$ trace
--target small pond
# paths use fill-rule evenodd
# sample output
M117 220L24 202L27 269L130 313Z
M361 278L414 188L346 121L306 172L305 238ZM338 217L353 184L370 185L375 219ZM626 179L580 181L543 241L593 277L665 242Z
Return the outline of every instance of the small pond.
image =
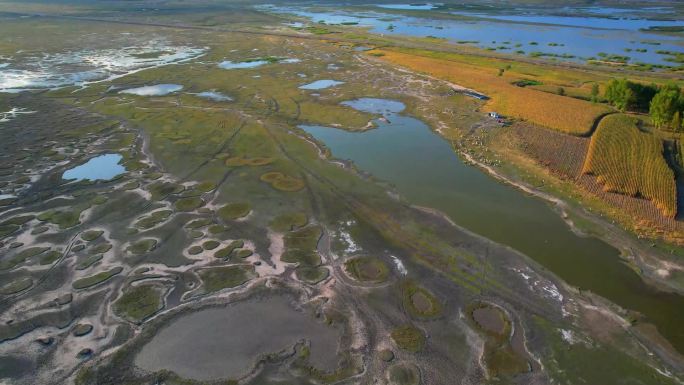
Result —
M237 62L227 60L219 63L217 67L224 69L243 69L254 68L270 63L266 60L257 60Z
M221 102L230 101L234 100L231 97L216 91L204 91L206 92L201 92L196 94L197 96L202 98Z
M326 79L324 80L319 80L303 85L299 87L300 89L309 90L318 90L336 86L339 85L344 84L344 82Z
M118 163L122 160L121 154L105 154L90 159L90 160L83 164L70 169L64 172L62 178L66 180L74 180L79 181L84 180L88 180L92 181L97 180L109 180L127 171L124 167Z
M159 85L146 86L135 88L128 89L120 91L119 93L136 95L141 96L160 96L165 95L182 90L184 86L176 84L157 84Z
M337 367L338 358L337 354L339 333L336 329L325 325L306 313L296 310L286 296L274 296L263 299L243 301L223 307L209 308L180 316L158 332L142 349L135 359L135 364L147 371L172 370L183 377L202 381L226 378L238 378L248 373L261 355L290 349L302 338L311 342L310 362L314 367L331 372Z

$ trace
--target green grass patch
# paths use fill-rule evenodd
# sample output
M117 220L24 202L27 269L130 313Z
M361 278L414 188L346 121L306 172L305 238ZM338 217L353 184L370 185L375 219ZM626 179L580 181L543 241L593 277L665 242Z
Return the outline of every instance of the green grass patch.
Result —
M143 321L158 311L162 309L163 305L162 297L162 293L160 289L153 285L139 285L128 288L124 290L123 295L114 302L113 308L115 313L120 316L134 322L139 323Z
M412 281L404 281L400 285L403 306L410 315L423 318L435 317L442 313L443 307L439 301L431 292Z
M190 197L182 198L175 202L175 206L177 210L184 212L188 212L193 211L199 208L204 205L204 201L198 196L193 196L195 197Z
M314 285L326 279L329 275L329 271L327 268L323 267L299 266L295 271L297 279L310 284Z
M57 225L62 229L73 227L80 224L80 215L82 210L74 209L76 210L50 210L46 212L42 213L37 217L40 221L47 222Z
M219 242L215 240L207 240L202 244L202 248L205 250L213 250L220 246L220 242Z
M306 213L300 212L292 212L279 215L272 220L269 225L270 225L271 229L277 232L285 232L293 230L307 225L308 219Z
M397 364L390 367L388 372L390 381L392 385L418 385L420 382L420 373L418 369L414 365L407 363L403 363L401 364Z
M104 232L101 230L89 230L82 233L81 236L82 239L87 242L90 242L100 237Z
M94 275L77 280L73 282L72 287L75 289L83 289L95 286L106 281L115 276L119 274L123 271L123 267L116 267L110 270L98 273Z
M345 271L355 279L364 282L383 282L387 280L389 273L389 269L386 263L378 258L369 256L364 256L360 257L355 257L350 259L345 262Z
M39 263L42 265L50 265L57 261L62 255L62 251L52 250L41 255L41 257Z
M227 288L233 288L241 285L250 280L255 275L252 267L244 265L235 265L233 266L219 267L207 269L203 269L199 271L199 275L203 283L205 291L209 293L218 291Z
M224 221L229 221L241 218L246 216L251 212L251 207L249 203L245 202L233 202L225 205L218 210L218 214Z
M225 247L220 249L214 253L214 257L222 259L226 259L230 257L234 250L241 248L244 246L244 242L241 240L234 240L236 241L232 241L229 245Z
M188 254L193 255L197 255L203 252L204 249L201 247L203 246L195 245L188 248Z
M34 257L43 253L50 249L47 247L32 247L23 250L6 260L0 261L0 270L9 270L23 263L30 258Z
M21 278L13 281L1 287L0 288L0 294L5 295L10 295L18 293L28 289L33 285L33 280L29 277L24 277L26 278Z
M250 257L252 254L253 256L253 251L248 249L240 249L235 252L235 257L239 259L244 259Z
M415 353L421 350L425 344L425 336L421 330L411 325L404 325L394 329L391 333L391 337L398 347L404 350Z
M202 219L197 219L192 221L185 225L186 228L191 229L198 229L209 225L213 223L211 218L200 218Z
M164 222L174 212L171 210L159 210L152 213L148 216L141 219L134 225L137 227L143 229L148 229L154 227L160 223Z
M153 200L161 200L172 194L178 194L184 191L184 186L177 184L169 182L156 182L147 187L149 191Z
M156 239L149 238L147 239L143 239L136 242L127 247L127 251L133 254L137 254L138 255L143 254L149 252L155 248L157 243Z
M289 232L284 236L285 251L282 255L281 259L285 262L292 263L298 263L304 266L319 266L321 261L317 251L317 245L322 233L321 227L317 225L310 225L299 229Z
M88 253L92 255L99 254L103 254L107 252L112 249L112 244L108 242L103 242L105 243L100 243L96 245L95 245L88 250Z
M509 336L512 329L511 321L506 317L505 313L496 307L486 303L476 303L467 307L466 310L470 323L482 334L485 339L483 358L490 375L496 377L509 377L529 371L529 364L525 358L517 354L511 346Z
M274 159L270 157L259 157L249 158L241 156L231 157L225 160L225 165L231 167L250 166L254 167L259 166L263 166L268 165L274 162Z
M0 238L2 238L12 234L21 228L21 226L14 224L4 224L0 225Z
M103 258L103 255L99 254L98 255L94 255L88 256L84 258L77 263L75 267L76 270L84 270L90 267Z
M302 190L306 186L303 179L290 176L284 174L280 172L269 172L261 175L260 180L269 184L274 188L281 191L290 192L294 192Z

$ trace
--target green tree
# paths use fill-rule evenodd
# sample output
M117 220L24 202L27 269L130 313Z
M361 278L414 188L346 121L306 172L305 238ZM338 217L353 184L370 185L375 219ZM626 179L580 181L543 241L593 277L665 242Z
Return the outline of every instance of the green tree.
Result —
M658 91L658 89L654 84L648 85L629 81L626 79L613 79L608 84L606 88L605 95L606 99L620 111L633 110L641 111L645 112L649 110L650 102Z
M673 116L671 123L671 129L675 131L681 131L682 129L682 122L681 113L680 111L676 111Z
M599 92L599 85L596 83L595 82L592 86L591 91L591 101L595 103L598 102Z
M605 99L619 110L623 112L625 111L636 102L636 96L626 79L613 79L608 84L605 91Z
M566 93L564 88L562 87L558 87L558 92L557 90L558 95L563 96L565 96Z
M681 89L675 84L671 83L662 87L653 98L650 103L649 113L653 121L654 125L658 128L663 128L668 127L674 130L678 130L681 125L681 115L680 111L684 108L684 100L681 93ZM677 121L675 121L675 114L676 116Z

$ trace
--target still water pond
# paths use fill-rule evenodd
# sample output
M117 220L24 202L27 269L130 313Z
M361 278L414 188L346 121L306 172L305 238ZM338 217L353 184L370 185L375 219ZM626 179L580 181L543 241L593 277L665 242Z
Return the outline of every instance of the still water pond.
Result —
M234 100L231 97L219 92L215 91L205 91L196 94L197 96L202 98L220 102L230 101Z
M88 162L65 171L62 178L66 180L74 180L79 181L84 180L88 180L92 181L97 180L109 180L127 171L124 167L118 163L122 160L121 154L105 154L90 159Z
M176 84L159 84L157 85L145 86L141 87L128 89L120 91L120 93L127 94L142 96L160 96L165 95L182 90L184 86Z
M344 82L326 79L322 80L319 80L303 85L299 87L300 89L309 90L318 90L336 86L339 85L344 84Z
M135 359L135 364L148 371L171 370L186 378L197 380L211 380L223 378L238 378L248 373L261 355L290 349L298 342L303 339L310 341L310 361L314 367L327 371L335 370L337 363L338 331L293 308L286 297L280 296L263 299L239 302L225 307L205 309L179 317L155 335L142 349Z
M597 239L577 236L545 201L528 196L515 188L498 182L475 167L464 164L448 143L434 133L422 121L398 114L404 108L400 102L377 99L358 99L345 104L363 111L385 114L391 123L377 122L378 128L361 133L320 126L300 126L306 131L329 147L334 157L353 160L359 168L393 184L404 197L414 204L439 209L460 225L497 242L513 247L534 259L572 285L597 293L626 308L642 312L680 351L684 351L684 329L680 326L684 317L684 297L659 292L646 285L637 274L620 261L618 250Z

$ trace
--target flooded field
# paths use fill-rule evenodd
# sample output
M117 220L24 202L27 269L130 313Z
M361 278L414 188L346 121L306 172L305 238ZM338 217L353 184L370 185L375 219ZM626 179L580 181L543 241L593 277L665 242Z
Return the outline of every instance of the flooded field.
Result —
M96 82L111 80L146 69L182 62L199 57L205 52L204 48L171 45L161 40L156 40L143 45L96 50L88 49L73 51L51 53L22 51L4 59L4 64L0 68L0 92L19 92L23 90L48 89L74 85L82 86Z
M578 236L545 201L530 197L513 187L500 183L476 168L463 163L448 143L434 133L423 123L417 119L399 114L404 108L402 103L390 100L370 99L359 99L343 103L359 110L384 114L390 123L379 121L377 128L359 134L333 128L317 126L300 126L306 131L329 147L334 157L351 160L363 170L391 184L412 204L439 209L460 225L497 242L508 245L531 257L570 284L603 296L626 308L644 313L678 349L684 349L684 336L677 320L684 317L684 297L657 291L645 284L639 276L621 261L618 250L595 238Z
M245 301L219 308L211 308L184 315L173 321L156 335L141 351L136 358L136 364L145 370L156 371L164 369L172 369L183 377L198 380L208 380L224 378L239 378L249 373L256 364L259 358L268 354L291 351L296 344L304 340L310 342L311 360L312 365L326 371L334 370L337 365L337 354L339 334L334 328L327 326L316 320L312 316L294 308L287 297L270 297L265 299Z

